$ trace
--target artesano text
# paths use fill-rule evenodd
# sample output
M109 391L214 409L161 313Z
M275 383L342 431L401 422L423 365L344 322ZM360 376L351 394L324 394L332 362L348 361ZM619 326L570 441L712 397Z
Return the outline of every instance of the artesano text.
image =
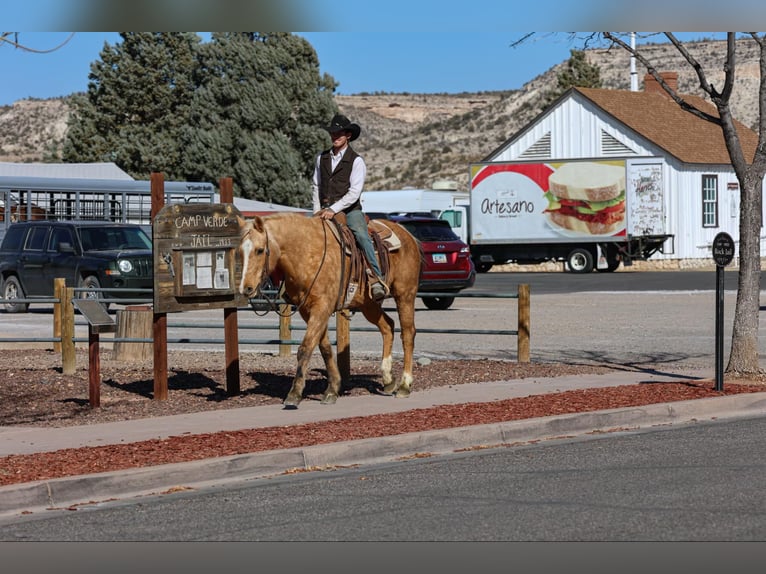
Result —
M486 197L481 204L481 212L484 214L495 214L500 215L507 214L528 213L526 214L534 213L535 209L534 203L527 200L507 201L493 200Z

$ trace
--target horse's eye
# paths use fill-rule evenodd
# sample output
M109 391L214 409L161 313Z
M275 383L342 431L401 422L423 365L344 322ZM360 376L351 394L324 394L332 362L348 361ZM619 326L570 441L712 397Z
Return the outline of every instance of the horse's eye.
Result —
M256 254L258 255L262 255L264 253L265 249L263 248L260 248L256 249Z

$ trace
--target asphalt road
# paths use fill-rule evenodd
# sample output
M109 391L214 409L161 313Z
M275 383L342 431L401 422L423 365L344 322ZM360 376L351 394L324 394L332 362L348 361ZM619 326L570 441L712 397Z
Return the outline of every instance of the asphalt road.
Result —
M0 526L0 539L7 541L561 541L755 541L766 539L766 493L761 485L766 461L766 417L690 424L657 430L629 431L508 448L485 450L371 466L253 480L247 483L80 507L79 511L29 516Z
M595 272L587 274L578 274L558 272L495 272L478 274L476 284L466 292L502 291L521 283L528 284L532 294L559 294L589 292L671 292L682 291L715 290L717 286L716 269L708 270L664 271L630 271L626 270L610 273ZM724 272L724 288L728 291L737 291L738 270L726 268ZM761 277L761 285L766 287L766 271Z

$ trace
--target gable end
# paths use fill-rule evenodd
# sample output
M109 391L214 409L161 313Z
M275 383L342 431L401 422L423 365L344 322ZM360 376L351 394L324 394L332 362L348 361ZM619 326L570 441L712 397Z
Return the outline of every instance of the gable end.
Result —
M548 132L531 146L524 151L519 157L521 159L550 159L551 155L551 133Z
M610 156L637 155L635 151L618 140L603 130L601 130L601 150L603 155Z

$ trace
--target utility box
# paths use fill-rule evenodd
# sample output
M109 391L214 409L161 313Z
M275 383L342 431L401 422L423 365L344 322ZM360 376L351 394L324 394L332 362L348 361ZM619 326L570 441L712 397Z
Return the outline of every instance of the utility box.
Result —
M154 311L159 313L184 311L196 309L233 308L249 305L247 299L238 293L238 286L241 279L241 263L237 255L240 238L240 228L238 218L242 214L232 203L218 204L173 204L165 206L155 217L153 224L154 287Z

